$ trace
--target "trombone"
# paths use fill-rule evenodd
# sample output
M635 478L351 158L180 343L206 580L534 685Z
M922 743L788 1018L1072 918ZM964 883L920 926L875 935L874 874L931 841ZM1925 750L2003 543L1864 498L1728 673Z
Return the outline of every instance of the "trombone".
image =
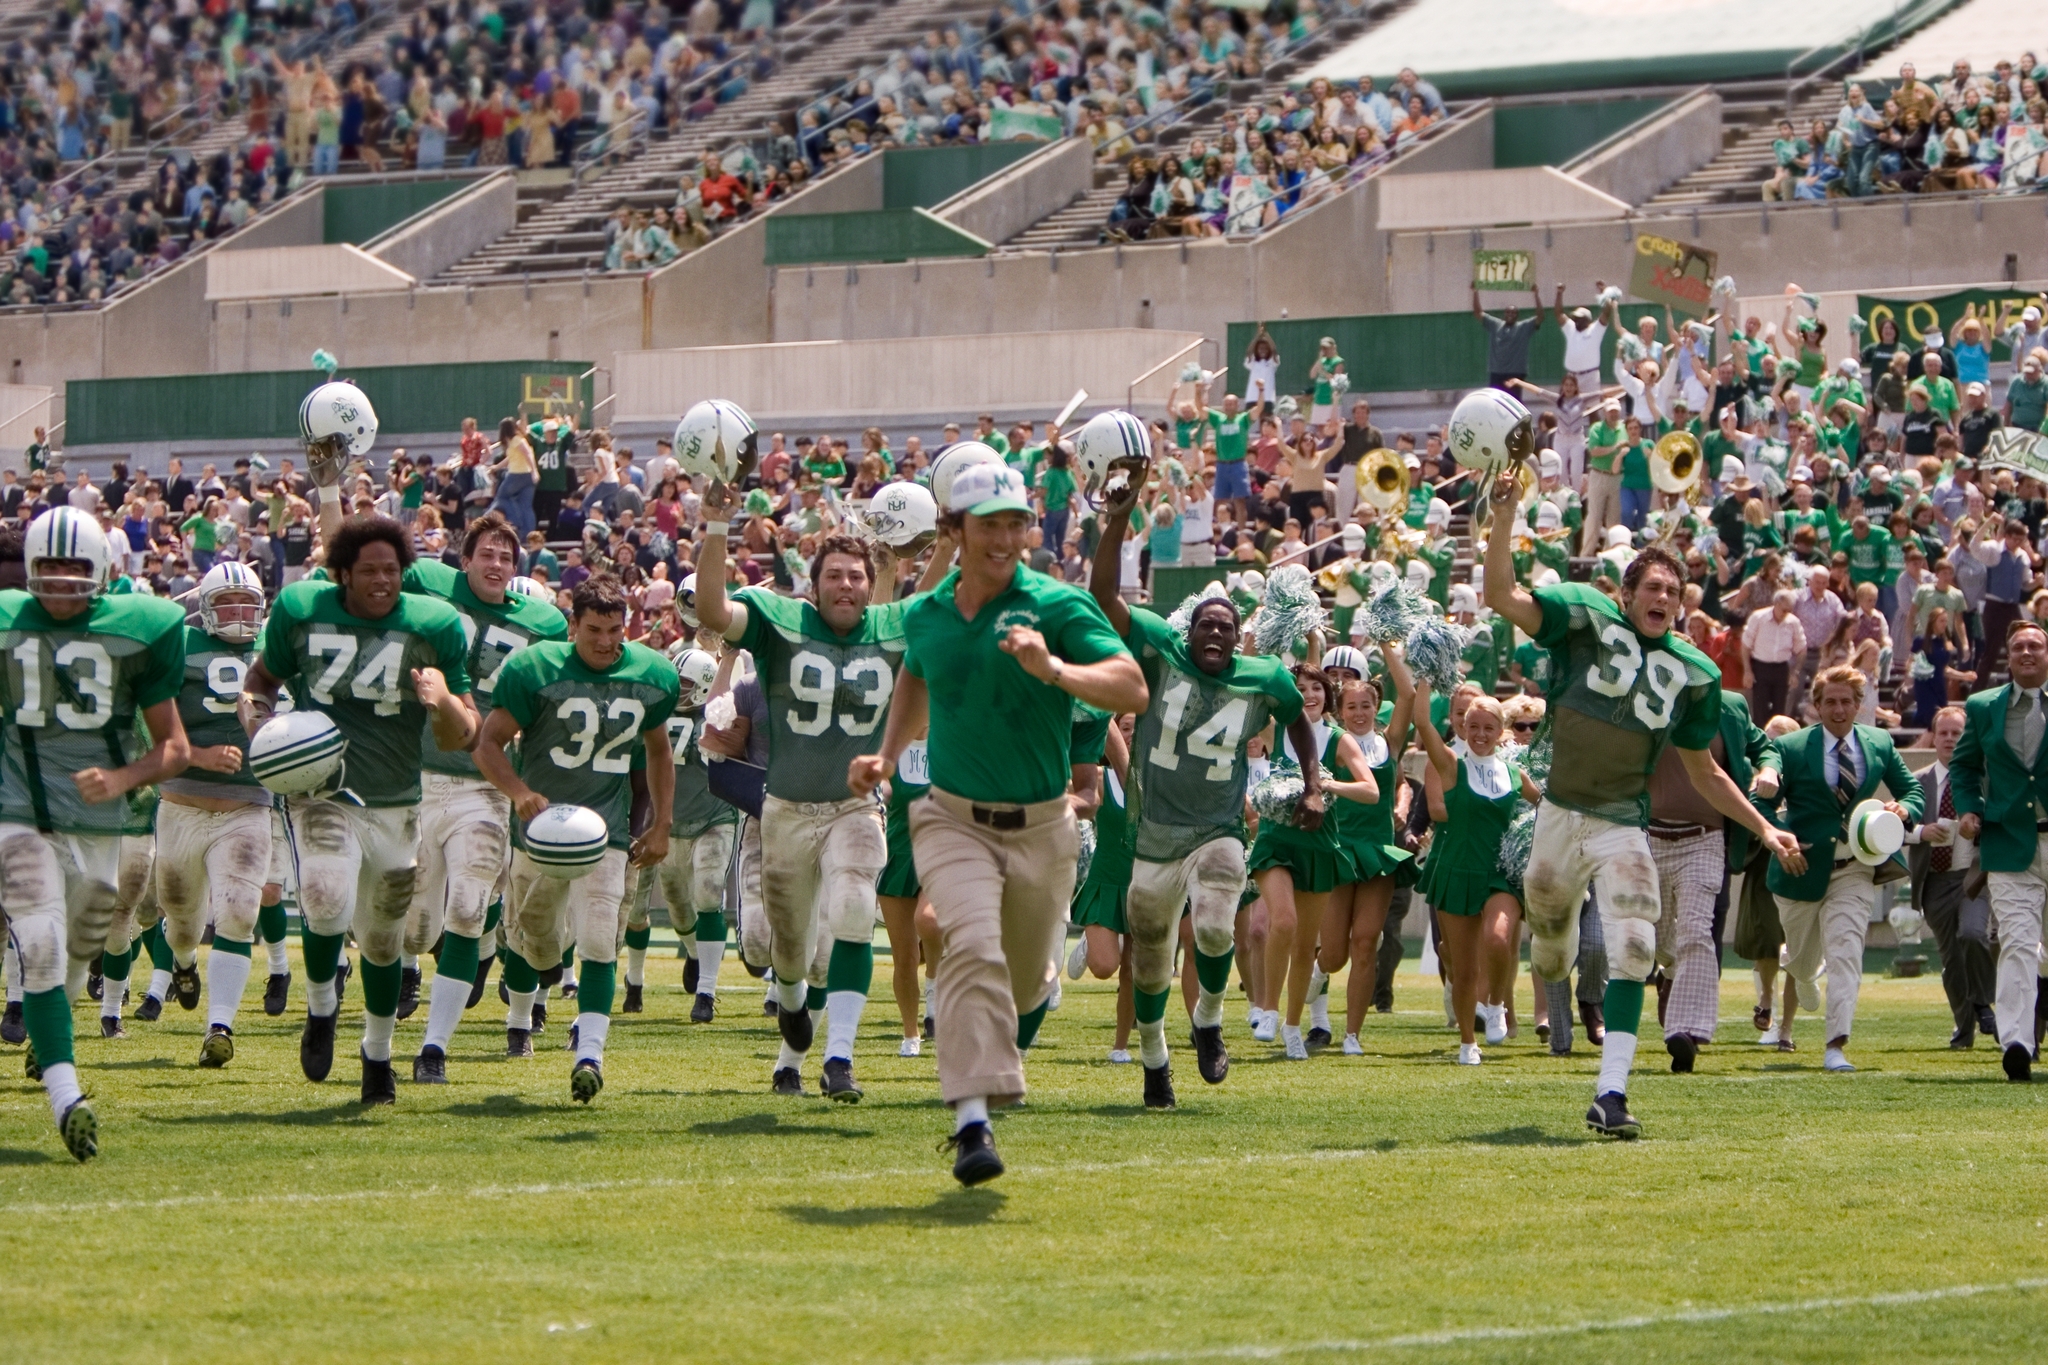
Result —
M1657 439L1650 456L1650 473L1654 487L1666 493L1683 496L1691 494L1701 481L1704 463L1701 441L1686 430L1673 430Z

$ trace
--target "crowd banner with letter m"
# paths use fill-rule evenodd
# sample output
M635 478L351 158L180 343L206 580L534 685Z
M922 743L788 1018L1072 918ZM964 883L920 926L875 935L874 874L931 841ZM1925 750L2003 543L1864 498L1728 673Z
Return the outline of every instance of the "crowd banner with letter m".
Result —
M1638 233L1635 238L1635 252L1628 291L1639 299L1668 306L1675 312L1702 318L1708 313L1718 259L1715 251L1648 233Z

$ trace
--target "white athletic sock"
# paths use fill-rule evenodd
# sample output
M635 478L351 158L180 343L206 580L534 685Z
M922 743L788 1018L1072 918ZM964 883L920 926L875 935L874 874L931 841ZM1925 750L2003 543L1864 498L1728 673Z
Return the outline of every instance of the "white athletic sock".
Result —
M174 963L181 968L192 967L196 965L196 947L190 951L181 955L173 949Z
M365 1057L372 1061L389 1062L391 1055L391 1047L396 1021L395 1016L380 1016L366 1012L362 1047Z
M956 1132L973 1123L987 1123L989 1112L986 1097L962 1098L954 1105Z
M207 971L208 1025L221 1025L232 1029L253 964L251 957L216 947L209 955ZM110 998L118 995L120 991L111 989L107 992Z
M808 982L800 978L794 981L785 981L777 980L774 984L780 1009L793 1011L804 1009L809 989Z
M628 947L627 958L624 975L625 983L629 985L644 985L644 964L647 953L647 949Z
M786 1042L781 1042L774 1070L794 1069L800 1071L806 1055L795 1050Z
M1165 1022L1163 1018L1158 1020L1137 1023L1140 1045L1140 1050L1144 1065L1149 1068L1156 1068L1168 1064L1168 1050L1165 1037Z
M1329 1031L1329 999L1326 991L1313 995L1309 1008L1311 1028L1319 1028L1327 1032ZM1324 977L1323 983L1327 987L1328 978Z
M306 991L308 1014L325 1017L334 1015L338 1008L338 993L335 979L324 982L308 982ZM153 978L150 994L157 994L157 985Z
M1192 1024L1196 1027L1205 1027L1219 1026L1223 1020L1225 992L1198 988L1198 998L1192 1013Z
M268 957L268 971L271 976L289 973L288 941L280 938L277 942L265 944Z
M102 1018L120 1018L122 1014L123 999L128 985L127 979L116 980L109 978L104 981L102 998L99 1011Z
M1629 1077L1638 1043L1638 1036L1610 1028L1605 1031L1596 1095L1611 1093L1626 1094Z
M402 970L418 971L419 967L419 960L416 954L402 954L400 958L400 965Z
M577 1041L575 1056L576 1061L589 1060L601 1062L610 1020L610 1015L586 1012L578 1015L575 1022Z
M826 1000L827 1034L826 1060L838 1058L851 1061L856 1035L862 1012L866 1003L866 995L860 991L842 990L829 992Z
M537 992L510 991L507 1024L508 1029L531 1030L533 1009Z
M82 1091L78 1081L75 1065L71 1063L57 1063L43 1066L43 1081L55 1120L61 1121L65 1110L82 1097Z
M423 1043L427 1046L434 1046L445 1052L467 1008L471 986L458 980L436 974L432 979L429 998L429 1012Z
M696 940L694 949L699 968L697 994L715 996L717 991L717 977L726 945L725 939L715 940Z
M153 969L147 993L162 1002L168 1001L171 993L172 973ZM333 1013L334 1001L331 982L329 986L330 993L326 1013Z
M67 959L67 970L64 987L68 1003L75 1004L83 995L91 964L91 959Z

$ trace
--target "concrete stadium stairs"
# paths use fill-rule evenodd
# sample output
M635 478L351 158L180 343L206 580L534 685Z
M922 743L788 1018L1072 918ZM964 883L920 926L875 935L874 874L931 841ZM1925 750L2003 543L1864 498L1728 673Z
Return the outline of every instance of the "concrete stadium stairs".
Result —
M706 154L764 134L784 115L793 127L801 107L840 86L861 69L877 66L933 29L955 24L981 35L987 9L968 0L831 0L789 24L777 37L783 65L741 97L704 118L642 142L638 153L580 183L522 188L516 229L435 277L442 283L470 283L510 277L575 275L602 267L604 221L621 206L650 209L675 203L679 178Z
M1797 100L1786 115L1782 82L1717 85L1723 99L1723 149L1715 159L1651 196L1644 208L1680 208L1759 200L1763 183L1770 178L1775 166L1772 149L1778 119L1789 116L1802 134L1814 118L1832 119L1842 103L1835 83L1826 81Z

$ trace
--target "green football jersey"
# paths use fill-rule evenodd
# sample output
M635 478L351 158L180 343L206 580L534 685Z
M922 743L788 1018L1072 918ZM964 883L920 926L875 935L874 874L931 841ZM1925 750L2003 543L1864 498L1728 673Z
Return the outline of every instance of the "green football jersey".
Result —
M258 656L266 672L281 682L291 683L298 705L327 713L347 740L344 785L369 807L400 807L418 804L426 748L436 747L425 729L428 712L412 691L412 670L433 666L443 673L450 693L468 694L467 647L460 620L450 605L415 593L401 593L393 610L383 618L359 618L347 612L342 588L330 582L303 581L287 586L272 605Z
M670 833L673 838L694 839L716 825L737 823L738 810L711 793L708 771L700 746L702 718L701 710L671 716L665 724L673 755L675 786Z
M564 640L567 635L567 620L553 604L509 593L498 605L487 604L472 592L466 573L435 560L417 560L405 571L404 590L444 600L455 609L468 643L466 666L479 714L489 714L496 680L506 660L526 645L542 640ZM434 743L430 720L421 740L422 760L426 770L459 777L481 778L471 754L466 751L443 751Z
M1129 641L1151 692L1148 707L1137 723L1128 788L1128 805L1136 858L1151 862L1175 861L1217 837L1243 837L1243 807L1248 778L1247 746L1272 720L1284 729L1300 716L1303 702L1294 680L1279 658L1236 655L1224 675L1210 676L1192 662L1185 639L1154 613L1133 611Z
M73 774L89 768L123 767L150 745L139 713L177 695L183 675L184 612L176 603L141 595L101 596L81 615L59 623L25 590L0 591L0 649L6 652L0 679L0 820L67 834L106 835L134 832L155 791L138 791L123 799L88 805L79 794Z
M746 629L735 643L751 653L769 706L768 793L782 800L811 803L848 799L847 775L852 759L879 750L897 672L906 647L902 617L908 602L869 607L860 626L844 637L834 633L809 601L777 596L764 589L748 589L737 596L749 608Z
M244 792L268 798L248 766L246 751L249 740L238 718L238 702L249 664L257 659L257 648L218 639L189 624L184 634L184 671L178 698L179 715L192 748L234 746L245 750L241 770L231 774L190 766L182 776L166 781L165 790L203 796L232 797ZM280 715L293 709L290 693L280 690L276 710Z
M516 769L524 783L554 804L580 805L596 811L607 823L612 848L630 847L631 772L637 755L644 760L640 736L665 726L679 701L680 685L675 667L657 651L628 642L620 659L604 672L590 668L568 641L540 642L516 653L499 672L494 705L510 713L521 727ZM514 844L524 848L522 823L514 821Z
M1544 795L1559 805L1619 824L1646 827L1650 818L1648 782L1667 744L1694 750L1707 750L1719 728L1720 670L1688 641L1672 632L1659 640L1641 635L1611 598L1584 584L1560 584L1534 591L1544 620L1535 642L1550 653L1553 667L1545 726L1555 754Z

